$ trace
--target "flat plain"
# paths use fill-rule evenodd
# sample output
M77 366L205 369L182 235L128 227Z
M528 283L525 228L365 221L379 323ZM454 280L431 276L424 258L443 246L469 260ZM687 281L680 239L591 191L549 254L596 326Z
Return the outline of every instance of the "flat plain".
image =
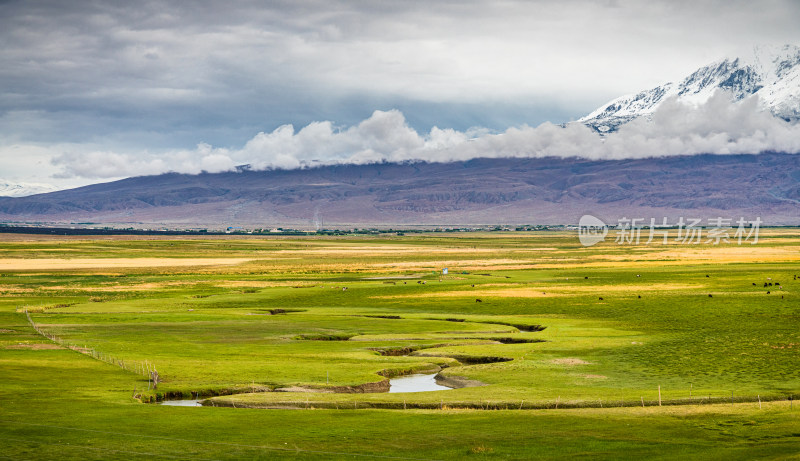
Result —
M616 245L613 239L586 249L568 232L427 233L418 235L179 238L0 236L0 455L14 459L209 458L318 459L389 456L401 459L525 458L684 458L785 459L800 456L800 408L792 401L800 392L800 230L763 228L758 243ZM452 390L398 394L386 392L389 378L416 372L436 373ZM161 400L204 399L204 407L189 408L158 405Z

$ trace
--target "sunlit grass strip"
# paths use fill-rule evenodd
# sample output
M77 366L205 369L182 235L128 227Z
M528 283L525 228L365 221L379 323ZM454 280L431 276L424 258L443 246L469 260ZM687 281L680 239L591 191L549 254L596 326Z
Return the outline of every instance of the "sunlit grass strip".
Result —
M202 402L204 406L261 409L327 409L346 410L350 409L429 410L535 410L609 408L632 408L639 407L646 408L668 406L702 406L726 404L730 405L748 403L786 402L788 408L793 408L795 399L793 395L773 394L769 395L713 396L683 398L657 399L567 400L558 399L543 401L512 400L500 398L475 401L455 401L443 398L420 401L411 398L393 401L382 401L365 397L357 398L321 400L319 394L300 394L289 399L263 400L264 394L236 394L206 399Z

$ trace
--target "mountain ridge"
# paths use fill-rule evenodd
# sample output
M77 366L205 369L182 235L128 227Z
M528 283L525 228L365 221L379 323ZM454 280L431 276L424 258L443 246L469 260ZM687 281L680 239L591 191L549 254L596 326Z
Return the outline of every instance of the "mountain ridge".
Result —
M583 213L611 220L633 215L643 218L675 218L692 214L696 217L760 217L769 224L800 224L800 155L778 153L753 155L710 155L618 160L597 160L553 158L481 159L450 163L389 163L365 165L342 165L293 170L247 171L193 175L174 173L133 178L29 197L0 198L0 220L7 222L92 222L146 227L159 224L181 227L223 227L235 225L266 227L290 226L312 228L320 225L363 226L367 225L532 224L574 224Z
M787 121L800 120L800 46L785 45L780 47L755 46L748 55L721 59L700 68L679 82L668 82L651 89L615 98L577 121L602 133L614 131L620 126L638 117L649 117L666 99L675 98L681 102L697 105L708 101L715 92L721 90L729 93L734 102L754 95L758 97L761 108Z
M21 197L56 191L59 188L48 184L17 182L2 181L4 182L0 182L0 197Z

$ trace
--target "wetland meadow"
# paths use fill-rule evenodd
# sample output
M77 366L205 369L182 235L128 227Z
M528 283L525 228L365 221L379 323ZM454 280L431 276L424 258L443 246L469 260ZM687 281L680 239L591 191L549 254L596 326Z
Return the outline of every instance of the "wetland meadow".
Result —
M357 236L64 237L0 234L0 458L19 459L529 459L618 458L798 459L800 451L800 325L800 229L763 229L758 244L620 245L610 241L584 248L575 233L547 231ZM425 387L405 389L394 379L422 374ZM196 400L200 406L159 405L178 400Z

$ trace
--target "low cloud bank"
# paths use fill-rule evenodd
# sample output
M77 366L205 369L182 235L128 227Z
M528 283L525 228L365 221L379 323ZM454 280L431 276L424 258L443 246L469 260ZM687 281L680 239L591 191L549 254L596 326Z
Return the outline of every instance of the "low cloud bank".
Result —
M573 123L562 126L547 123L534 127L525 126L510 128L499 134L477 129L464 132L434 127L429 133L422 135L409 127L402 113L396 110L374 112L371 117L354 126L341 128L328 121L311 123L298 131L288 124L268 133L259 133L239 149L216 148L207 144L199 144L196 149L158 153L125 153L102 151L60 153L52 162L61 169L60 177L108 178L157 174L169 172L191 173L233 171L237 165L249 164L254 169L292 169L319 165L417 161L440 162L463 161L475 158L504 158L577 157L600 160L703 154L752 154L772 151L800 153L800 123L787 122L759 109L757 95L734 103L725 92L718 92L704 104L695 107L673 99L664 102L649 119L640 118L622 126L616 132L601 136L583 124Z

